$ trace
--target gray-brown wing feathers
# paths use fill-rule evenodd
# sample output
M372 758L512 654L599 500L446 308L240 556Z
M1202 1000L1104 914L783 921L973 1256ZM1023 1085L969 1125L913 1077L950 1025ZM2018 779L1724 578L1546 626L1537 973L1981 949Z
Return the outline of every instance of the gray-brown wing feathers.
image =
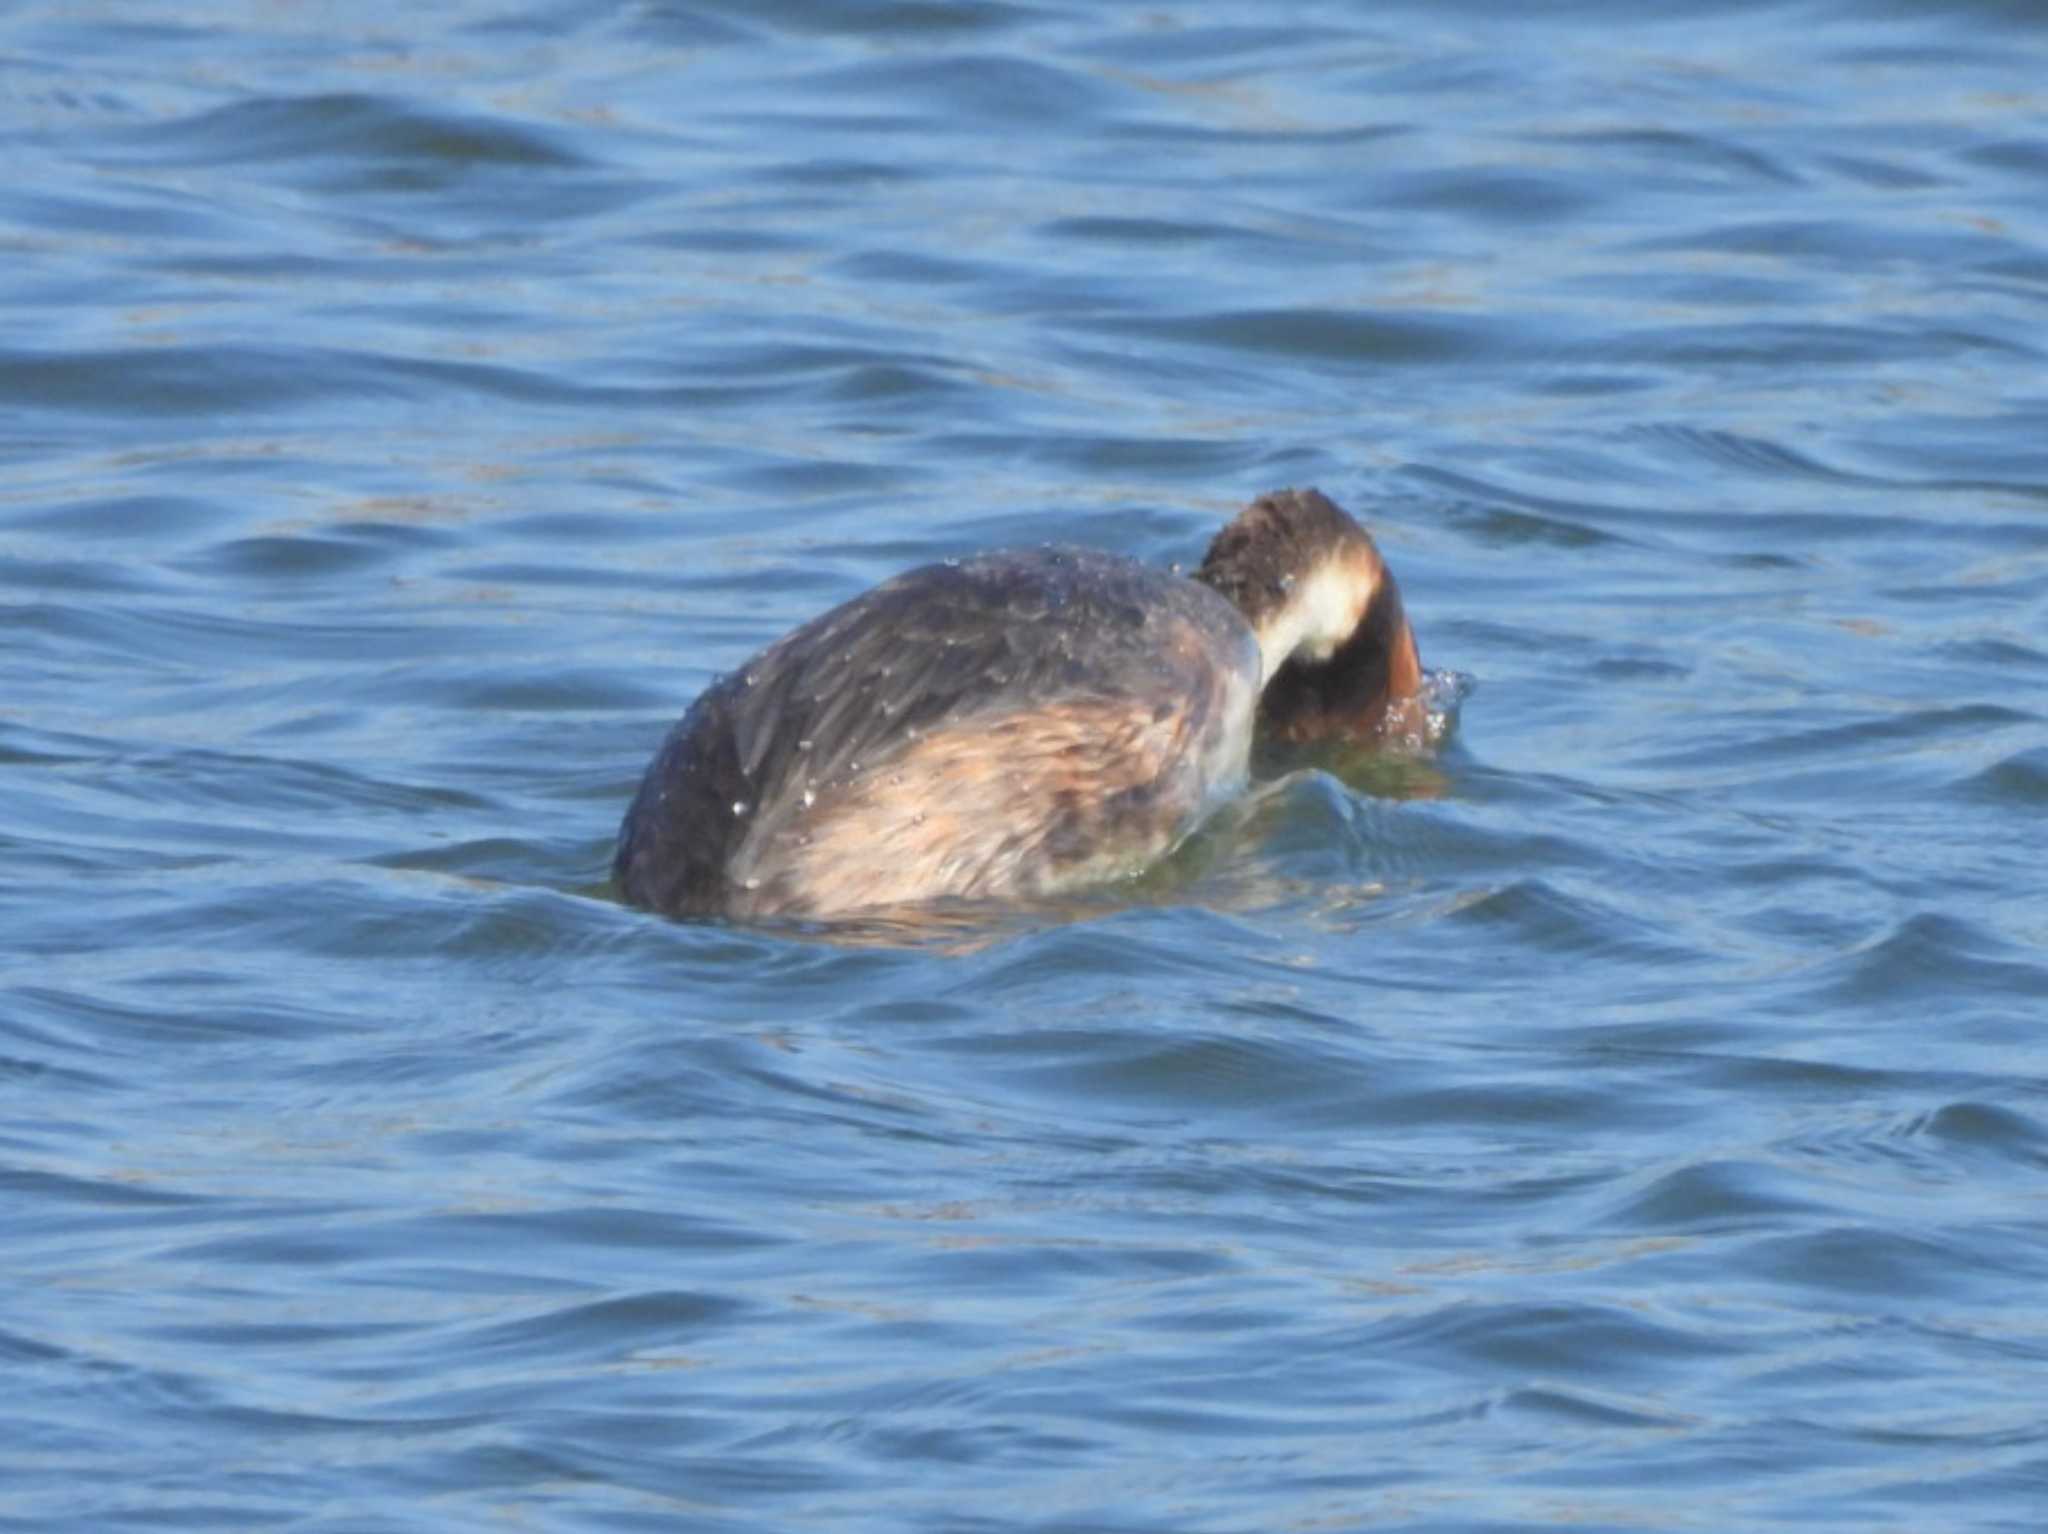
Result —
M1192 698L1214 685L1202 669L1257 667L1250 633L1226 602L1205 588L1116 557L1087 551L1045 550L998 554L910 571L803 625L706 691L664 742L626 818L615 872L629 898L667 911L718 911L734 903L724 881L745 842L782 834L791 818L938 731L979 715L1078 698Z

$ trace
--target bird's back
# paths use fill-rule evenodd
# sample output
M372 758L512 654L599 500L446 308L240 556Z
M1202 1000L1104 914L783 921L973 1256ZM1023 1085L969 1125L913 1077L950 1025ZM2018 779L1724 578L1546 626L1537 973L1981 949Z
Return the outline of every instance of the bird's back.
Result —
M797 629L706 691L662 745L625 820L615 874L628 899L668 912L821 915L949 897L1017 898L1084 882L1157 857L1242 777L1260 674L1256 639L1230 603L1205 587L1118 557L1079 549L998 553L909 571Z

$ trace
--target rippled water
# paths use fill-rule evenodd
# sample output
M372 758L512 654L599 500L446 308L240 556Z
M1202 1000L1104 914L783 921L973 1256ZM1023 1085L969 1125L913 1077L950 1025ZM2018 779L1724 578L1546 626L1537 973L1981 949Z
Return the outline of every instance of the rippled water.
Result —
M1686 7L1278 4L459 3L424 9L40 3L0 17L0 433L0 1188L0 1526L12 1529L574 1530L2029 1529L2048 1505L2048 723L2048 28L2023 4L1693 4ZM1316 483L1376 527L1432 664L1476 679L1453 741L1431 761L1349 760L1284 779L1162 870L1072 921L899 950L656 920L616 904L603 880L617 818L653 744L703 683L791 624L912 562L1051 538L1181 562L1250 494Z

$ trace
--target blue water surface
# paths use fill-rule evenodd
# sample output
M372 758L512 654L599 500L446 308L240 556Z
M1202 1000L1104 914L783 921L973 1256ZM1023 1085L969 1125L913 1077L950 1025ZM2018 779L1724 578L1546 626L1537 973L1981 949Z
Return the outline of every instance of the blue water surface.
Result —
M1689 0L1681 6L940 0L455 0L437 7L27 2L0 21L0 1323L0 1528L12 1530L818 1530L1262 1534L1291 1530L2036 1530L2048 1499L2048 20L2030 4ZM606 881L614 828L651 749L700 687L793 624L915 562L1056 539L1182 564L1254 493L1318 484L1376 529L1432 666L1474 679L1451 740L1427 760L1339 760L1283 778L1163 868L1070 914L904 943L663 921L620 905Z

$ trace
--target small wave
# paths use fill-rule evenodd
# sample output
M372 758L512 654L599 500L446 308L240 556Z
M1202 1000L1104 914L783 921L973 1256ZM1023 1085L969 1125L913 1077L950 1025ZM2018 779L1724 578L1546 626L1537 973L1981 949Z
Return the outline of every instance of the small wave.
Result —
M202 167L325 158L342 164L402 160L446 167L466 165L569 169L586 162L557 135L528 123L434 109L416 101L363 93L271 97L231 102L181 119L104 135L102 143L121 145L117 153L100 152L103 164Z

